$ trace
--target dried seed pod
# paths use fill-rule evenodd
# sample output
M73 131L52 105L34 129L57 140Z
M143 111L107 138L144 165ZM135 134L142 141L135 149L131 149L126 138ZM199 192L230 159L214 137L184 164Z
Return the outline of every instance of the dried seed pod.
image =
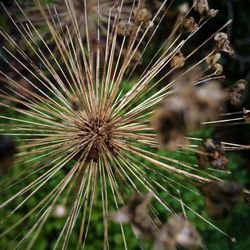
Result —
M185 58L182 52L180 50L172 59L170 63L171 67L174 68L178 69L184 66L185 62Z
M7 136L4 136L0 135L0 173L6 173L13 164L14 158L15 153L16 155L16 146L14 141L11 137Z
M174 97L169 98L165 101L163 106L156 114L153 125L158 133L161 144L166 148L170 150L174 149L180 145L184 144L185 140L185 134L187 131L186 115L187 113L186 107L186 103L177 96L172 96Z
M154 118L153 126L157 132L161 143L165 148L170 150L175 149L185 143L185 133L200 128L202 122L211 119L215 119L220 113L226 99L226 95L225 93L216 82L211 82L203 86L195 88L190 85L186 86L183 86L177 90L174 96L168 97L161 108L159 109Z
M192 250L199 248L201 244L201 238L199 234L195 228L182 216L172 216L169 220L167 224L160 230L159 235L157 235L155 244L154 245L154 249L156 250L160 249L165 250L174 249L178 246L182 247L186 249L194 249Z
M243 115L244 113L243 117L246 123L250 123L250 111L245 109L244 107L243 110Z
M195 89L194 94L190 95L192 96L189 113L190 126L190 130L192 130L196 129L200 127L201 122L217 118L220 113L223 109L227 96L227 92L226 92L221 88L219 83L212 81L214 82L207 83L206 85L199 87Z
M206 61L208 65L212 66L216 64L220 59L221 58L221 54L219 53L215 53L211 54L211 55L207 57Z
M207 15L209 12L209 8L208 1L206 0L194 0L194 7L195 11L196 11L201 15Z
M136 27L134 23L132 22L128 22L123 20L119 22L118 25L117 29L117 33L122 36L129 36Z
M176 250L176 244L175 239L172 234L170 234L168 225L166 225L161 228L156 237L153 248L155 250Z
M202 187L202 192L204 193L205 197L205 203L208 214L212 217L216 219L221 219L226 217L230 214L237 203L241 200L242 192L242 188L238 183L232 182L218 181L214 181L204 184Z
M198 147L198 151L196 155L198 159L198 165L201 169L205 169L209 167L211 167L220 170L225 170L226 167L228 163L228 161L227 157L226 157L220 141L210 138L206 138L204 139L203 140L202 145Z
M216 34L214 38L216 45L217 50L219 51L223 51L227 53L232 56L234 53L233 49L230 46L230 42L229 42L227 34L222 32L220 32Z
M220 10L212 9L211 9L208 14L208 16L213 18L213 17L217 16L217 15L219 11Z
M138 235L139 237L147 239L152 239L153 235L154 228L153 223L148 213L147 208L148 205L152 199L153 198L152 193L149 193L143 196L137 195L136 195L131 198L125 206L121 208L118 212L109 213L108 218L110 220L120 223L131 223L134 229Z
M247 83L248 84L246 80L240 79L231 87L229 95L229 99L231 104L238 107L242 105L242 100L246 92L247 87Z
M189 18L185 18L183 21L182 25L184 29L188 32L193 32L198 28L198 24L195 21L193 17L187 17Z
M138 8L140 9L135 9L133 13L134 13L135 20L138 22L148 23L152 18L152 13L146 8Z
M213 69L215 74L218 76L223 74L223 66L221 64L217 63L213 65L212 68Z

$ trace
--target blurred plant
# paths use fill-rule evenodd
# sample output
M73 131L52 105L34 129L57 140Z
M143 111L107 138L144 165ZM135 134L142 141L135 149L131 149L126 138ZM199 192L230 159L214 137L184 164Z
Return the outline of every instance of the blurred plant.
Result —
M109 249L109 229L108 218L119 222L125 249L129 249L122 222L130 222L142 239L145 231L152 233L150 220L159 222L154 225L161 228L154 237L155 245L159 244L167 250L166 239L170 242L174 250L177 245L188 248L201 246L200 236L187 220L186 211L190 211L217 230L227 235L181 199L182 192L192 192L199 198L197 187L204 193L206 204L217 206L225 204L229 213L241 197L242 193L249 194L249 190L238 188L233 201L224 196L225 193L231 195L231 189L225 188L222 180L228 175L227 169L203 167L197 165L184 159L176 159L174 152L167 156L166 149L176 150L184 155L188 154L194 158L201 154L207 156L206 161L213 166L214 160L230 151L244 150L250 147L222 141L218 144L212 141L212 147L203 141L203 148L199 148L202 139L186 134L192 131L211 125L226 124L233 121L227 113L220 115L223 110L223 104L228 96L217 82L225 78L208 70L215 64L207 59L221 51L231 54L228 39L221 32L229 22L218 30L191 52L186 52L191 39L197 36L200 30L205 28L206 23L218 13L214 10L210 10L207 1L195 1L193 6L179 18L171 33L166 34L166 38L142 72L138 71L138 66L147 54L148 48L170 6L166 7L166 0L158 8L155 14L136 1L129 1L133 5L128 9L122 0L115 4L117 11L106 11L106 24L101 23L101 14L107 2L95 1L87 3L97 3L97 22L90 24L85 20L91 18L91 14L79 19L73 0L65 0L67 7L62 9L67 15L66 32L62 32L60 22L54 22L53 16L60 19L56 6L54 14L45 11L37 0L35 8L40 11L48 33L56 46L58 53L54 53L25 12L26 24L18 23L12 18L13 23L25 42L27 47L33 54L32 58L27 55L22 47L1 28L1 33L18 54L13 54L6 46L5 51L19 66L10 65L15 72L35 90L29 88L2 72L9 82L8 91L3 90L0 95L2 107L6 108L6 112L15 111L15 116L3 114L0 118L7 122L1 124L1 130L5 135L17 137L18 145L15 168L21 168L20 172L13 179L3 183L5 188L2 192L24 185L20 190L1 202L0 209L15 204L8 215L1 219L2 224L6 223L16 211L26 204L35 195L41 195L40 201L24 216L0 234L0 239L11 233L13 229L20 228L20 234L15 236L18 240L17 248L32 249L48 218L63 204L66 215L61 231L53 245L53 248L67 249L73 230L78 229L78 239L76 249L84 248L91 222L91 215L96 199L101 199L104 230L103 249ZM149 206L149 200L159 203L169 215L170 219L164 228L161 223L153 206ZM216 47L205 57L197 53L207 43L214 38ZM170 201L177 201L185 217L172 217L175 213ZM249 111L244 110L238 114L241 123L249 123ZM82 35L84 24L87 32L92 30L96 41L94 50L91 45L92 37ZM214 205L214 194L209 185L216 185L221 203ZM193 10L200 14L194 25L191 15ZM137 194L126 206L124 199L135 193ZM100 34L105 24L106 35L102 43ZM53 183L54 189L44 192L48 183ZM107 211L117 209L119 214L111 214ZM127 13L129 18L125 24L123 13ZM25 74L19 70L20 65L25 70ZM112 199L108 198L108 192L113 195ZM84 10L86 14L87 7L85 0ZM148 218L148 209L153 216ZM150 192L149 196L144 196L144 192Z

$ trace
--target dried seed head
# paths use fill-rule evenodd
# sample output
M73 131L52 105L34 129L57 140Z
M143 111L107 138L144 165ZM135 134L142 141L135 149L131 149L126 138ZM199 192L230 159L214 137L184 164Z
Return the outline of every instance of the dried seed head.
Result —
M191 92L187 93L184 98L186 99L186 104L188 108L188 131L192 131L200 128L202 122L214 119L218 117L220 112L223 110L224 106L227 96L226 92L221 89L219 83L215 82L210 82L203 86L198 87L191 90ZM192 96L192 98L189 97Z
M180 50L172 59L170 63L171 67L174 68L178 69L183 67L185 63L185 58L182 52Z
M146 8L138 8L140 9L135 9L133 13L134 13L135 20L138 22L141 22L145 24L149 22L149 20L150 22L152 18L152 14L151 11Z
M242 192L242 187L237 183L233 182L217 181L213 181L215 182L210 182L203 185L202 190L205 196L205 203L208 213L211 217L219 219L227 217L232 211L236 204L241 200Z
M160 249L165 250L174 249L178 246L182 247L186 249L196 249L200 247L201 243L201 238L199 234L195 228L182 216L172 216L169 220L167 224L162 228L156 238L156 241L154 245L154 249L156 250Z
M186 115L187 113L185 102L178 97L174 96L166 99L163 106L156 114L153 125L155 129L158 133L161 144L165 147L170 150L174 149L184 144L185 140L184 136L187 131Z
M129 36L136 27L134 23L132 22L128 22L123 20L119 22L118 25L117 29L117 33L122 36Z
M187 249L198 249L201 243L201 238L199 234L193 226L182 216L174 216L169 219L168 224L169 232L174 235L175 240L178 246L179 245Z
M227 34L222 32L220 32L216 34L214 38L216 45L217 50L219 51L223 51L227 53L231 56L235 53L234 52L232 48L230 46L230 42L229 42Z
M207 15L209 12L209 8L208 1L206 0L194 0L194 7L195 11L196 11L201 15Z
M177 90L173 97L168 97L164 102L163 106L159 109L154 118L153 126L157 132L161 143L168 149L172 150L185 143L185 133L200 128L202 122L208 120L216 118L219 114L224 105L226 99L226 95L217 82L211 82L203 86L196 88L190 86L183 86Z
M223 74L223 66L221 64L217 63L213 65L212 69L213 69L215 74L218 76Z
M250 123L250 111L245 109L244 107L243 109L243 113L244 115L243 116L246 123Z
M220 10L212 9L211 9L208 14L208 16L213 18L213 17L217 16L217 15L219 11Z
M6 173L10 168L13 164L14 158L15 153L16 155L16 145L14 141L11 137L7 136L4 136L0 135L0 173Z
M220 59L221 58L221 54L219 53L214 53L210 55L206 58L206 60L207 64L211 66L215 65Z
M226 167L228 163L228 161L227 157L226 157L220 141L210 138L204 138L202 144L199 148L198 146L198 151L196 155L198 159L198 165L201 169L205 169L209 167L211 167L220 170L225 170Z
M148 204L149 204L153 197L151 193L149 193L143 196L137 195L136 195L131 198L125 206L121 208L118 212L110 213L108 215L108 219L118 223L131 223L138 236L145 239L149 238L149 239L153 237L153 232L154 228L153 223L148 213L147 208Z
M242 79L241 79L234 83L235 84L231 87L229 95L230 100L229 98L231 104L238 107L242 105L242 100L245 94L246 94L247 86L248 82L246 80Z
M185 18L183 21L182 25L184 29L188 32L193 32L198 28L198 24L195 21L193 17L187 17L189 18Z

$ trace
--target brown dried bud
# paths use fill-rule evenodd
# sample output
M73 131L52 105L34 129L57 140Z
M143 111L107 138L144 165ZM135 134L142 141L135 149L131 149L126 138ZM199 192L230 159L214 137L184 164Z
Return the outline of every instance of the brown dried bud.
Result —
M231 104L238 107L242 105L242 100L245 94L246 94L247 86L248 82L246 80L242 79L239 79L231 88L229 96L231 98L229 99Z
M157 132L161 143L168 149L171 150L183 145L186 141L185 136L186 131L192 131L200 128L202 122L211 119L215 119L220 113L226 99L225 91L221 89L219 84L215 82L210 82L210 83L200 87L194 88L190 85L181 86L173 96L167 98L162 106L155 115L153 126Z
M205 169L209 167L211 167L220 170L225 170L226 167L228 163L228 161L227 157L226 157L220 141L210 138L206 138L204 139L203 140L202 145L198 147L198 151L196 155L198 159L198 165L201 169Z
M119 36L120 35L125 36L129 36L136 27L134 23L133 22L129 22L122 20L124 21L120 21L118 24L117 32Z
M208 14L208 16L213 18L214 17L218 14L219 10L211 9Z
M169 220L167 224L162 228L156 238L156 240L154 246L154 250L175 250L177 246L179 246L188 249L197 249L200 247L201 243L201 238L199 234L195 228L182 216L172 216Z
M232 211L236 204L241 200L242 192L243 191L241 186L237 183L234 182L216 181L215 181L204 184L201 189L205 196L205 202L206 208L210 216L216 219L219 219L227 217Z
M140 9L135 9L134 12L135 20L138 22L148 23L151 20L152 16L151 12L147 9L146 8L142 8Z
M243 110L245 122L248 123L250 123L250 111L245 109L245 107Z
M181 51L179 51L172 59L170 63L171 67L174 68L178 69L184 66L185 62L185 58Z
M213 69L215 74L218 76L223 74L223 66L221 64L217 63L213 65L212 68Z
M229 42L227 34L222 32L220 32L216 34L214 38L215 42L216 42L216 46L217 50L226 52L227 53L231 56L235 53L234 52L232 48L230 46L230 42Z
M195 11L199 12L200 15L207 15L209 12L209 8L208 1L206 0L194 0L194 7Z
M189 18L185 18L183 21L182 25L185 30L189 32L194 32L198 27L198 25L195 21L193 17L187 17Z
M209 55L206 60L207 64L211 65L215 65L220 59L221 58L221 54L219 53L214 53L210 55Z
M134 229L138 235L142 238L148 238L152 239L153 235L154 228L153 223L149 215L147 210L147 206L148 206L153 197L152 193L149 193L143 196L139 195L137 195L133 196L124 207L121 208L118 212L110 213L108 215L108 219L118 223L131 223Z
M225 102L227 98L227 92L221 88L220 84L216 82L213 81L203 86L196 88L194 93L191 95L192 97L189 113L189 117L190 123L189 121L190 130L198 129L200 126L201 122L207 121L212 119L216 119L223 109L224 107Z
M155 129L158 133L160 141L163 146L169 150L172 150L181 145L185 143L185 133L187 132L186 115L187 113L185 100L180 100L182 99L176 96L172 96L174 97L169 98L165 101L163 106L156 114L153 125Z

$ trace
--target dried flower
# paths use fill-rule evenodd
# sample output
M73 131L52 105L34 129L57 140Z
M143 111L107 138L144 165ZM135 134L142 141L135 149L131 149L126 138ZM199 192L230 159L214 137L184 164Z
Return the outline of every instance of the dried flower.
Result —
M187 17L189 18L185 18L183 21L182 25L184 29L188 32L193 32L198 28L198 24L195 21L193 17Z
M185 58L182 52L180 50L172 59L170 64L172 68L174 68L178 69L183 67L185 63Z
M177 249L177 246L184 247L182 248L189 249L197 249L200 247L201 243L201 238L199 234L196 230L187 220L187 219L182 216L172 216L169 220L167 224L161 229L156 239L156 241L154 245L154 249L157 250L173 250Z
M134 23L132 22L128 22L124 20L122 22L121 20L118 24L117 33L120 35L125 36L129 36L136 27Z
M220 170L225 170L226 167L228 163L228 161L227 157L226 157L220 141L210 138L204 138L202 144L198 149L197 155L198 161L198 165L201 169L205 169L209 167L211 167Z
M115 222L120 223L131 223L138 236L145 239L146 238L153 239L151 238L155 235L153 234L154 228L153 223L148 213L147 208L149 204L153 197L151 193L147 193L149 194L143 196L137 195L131 198L125 206L118 210L118 212L110 213L108 216L109 219Z
M217 16L217 15L219 11L220 10L212 9L211 9L208 14L208 16L212 18L216 16Z
M231 87L229 95L229 99L231 104L238 107L242 105L242 99L243 99L247 89L247 84L248 84L246 80L242 79L241 79L234 83L235 84Z
M214 182L207 183L203 185L202 190L205 196L205 204L208 212L211 217L219 219L227 217L232 211L236 204L241 200L242 192L242 187L237 183L233 182L217 181L212 181Z
M220 32L215 35L214 39L216 43L216 47L218 51L222 51L229 54L231 57L234 53L234 52L232 48L230 46L230 42L229 42L227 34L222 32Z
M209 55L206 60L207 64L212 66L216 64L220 59L221 58L221 54L219 53L214 53L210 55Z
M200 15L207 15L209 12L209 8L208 1L206 0L194 0L194 9L198 12L199 12Z
M168 97L164 102L163 105L156 114L154 120L153 125L158 133L160 141L167 149L174 149L179 146L185 142L185 132L192 131L200 127L202 121L212 119L217 117L224 105L226 99L226 95L225 93L216 82L210 82L209 84L195 88L193 88L190 86L180 86L176 93L172 97Z
M149 9L145 8L138 8L140 9L135 9L134 12L134 16L136 21L140 23L141 22L145 24L146 24L151 21L152 17L152 14Z
M185 140L184 136L187 131L187 115L186 104L183 99L177 96L169 98L165 101L163 106L156 114L153 125L158 133L161 144L168 149L174 149L184 144Z

